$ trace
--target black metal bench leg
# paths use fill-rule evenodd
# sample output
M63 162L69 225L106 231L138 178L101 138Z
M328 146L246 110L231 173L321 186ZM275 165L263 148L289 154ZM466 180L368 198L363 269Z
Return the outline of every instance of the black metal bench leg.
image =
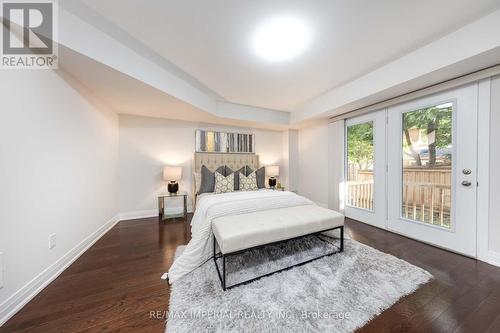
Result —
M216 261L216 239L214 235L213 237L213 256L215 263Z
M340 229L340 252L343 252L344 246L344 227L343 225Z
M223 253L222 257L223 261L223 283L222 281L223 287L222 285L224 292L226 289L226 257Z

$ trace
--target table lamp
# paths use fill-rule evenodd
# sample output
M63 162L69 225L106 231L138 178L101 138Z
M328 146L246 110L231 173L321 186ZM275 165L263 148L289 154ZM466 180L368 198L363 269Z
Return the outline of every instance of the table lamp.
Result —
M178 183L177 181L181 180L182 176L182 168L178 166L166 166L168 167L164 167L163 174L163 178L164 180L169 182L168 185L168 192L172 194L177 193L179 186L178 188Z
M266 175L270 177L269 180L269 185L271 188L275 188L276 184L276 178L274 178L279 176L279 166L277 165L266 166Z

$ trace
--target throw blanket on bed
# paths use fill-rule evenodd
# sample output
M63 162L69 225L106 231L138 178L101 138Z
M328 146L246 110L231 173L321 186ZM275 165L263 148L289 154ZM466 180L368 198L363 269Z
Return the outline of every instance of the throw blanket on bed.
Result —
M288 192L268 190L258 190L260 191L239 192L235 192L220 194L205 194L200 197L191 224L192 237L181 256L176 259L172 265L168 273L168 279L171 284L181 277L198 267L212 257L213 253L213 236L211 225L214 219L222 216L244 214L259 211L313 204L313 202L292 192Z

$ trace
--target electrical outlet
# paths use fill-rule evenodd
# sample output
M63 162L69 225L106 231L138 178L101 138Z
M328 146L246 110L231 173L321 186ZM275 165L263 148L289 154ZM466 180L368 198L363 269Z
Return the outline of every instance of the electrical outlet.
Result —
M4 284L4 261L3 254L4 253L0 252L0 289L2 289Z
M49 249L53 249L56 245L56 235L55 233L50 235L49 236Z

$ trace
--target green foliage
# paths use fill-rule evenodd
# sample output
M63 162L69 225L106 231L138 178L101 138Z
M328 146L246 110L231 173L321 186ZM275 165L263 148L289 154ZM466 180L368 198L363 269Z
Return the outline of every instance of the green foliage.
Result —
M421 165L421 155L413 149L408 130L414 128L418 129L422 135L428 136L430 132L435 132L435 142L429 142L428 148L429 150L429 166L435 166L436 162L436 148L446 148L452 144L452 106L450 105L446 107L430 107L406 113L403 116L403 128L405 136L405 141L402 146L409 150L409 154L415 159L417 165Z
M347 149L349 162L357 164L358 168L362 170L370 169L373 165L374 154L373 135L373 122L366 123L349 126L347 129Z
M431 132L435 131L435 142L429 143L429 166L434 166L436 163L436 148L445 148L450 146L452 142L452 105L445 107L432 107L421 109L403 114L403 125L404 137L403 146L408 154L413 157L417 165L421 165L421 157L419 152L415 151L410 140L409 129L418 129L421 135L426 136ZM349 163L355 163L359 170L366 170L372 168L374 159L373 128L373 122L358 124L347 127L347 152Z
M426 135L430 134L428 132L429 127L436 129L436 146L440 148L444 148L451 145L452 134L452 107L440 108L432 107L409 112L404 114L403 120L404 130L412 128L417 128L422 131Z

